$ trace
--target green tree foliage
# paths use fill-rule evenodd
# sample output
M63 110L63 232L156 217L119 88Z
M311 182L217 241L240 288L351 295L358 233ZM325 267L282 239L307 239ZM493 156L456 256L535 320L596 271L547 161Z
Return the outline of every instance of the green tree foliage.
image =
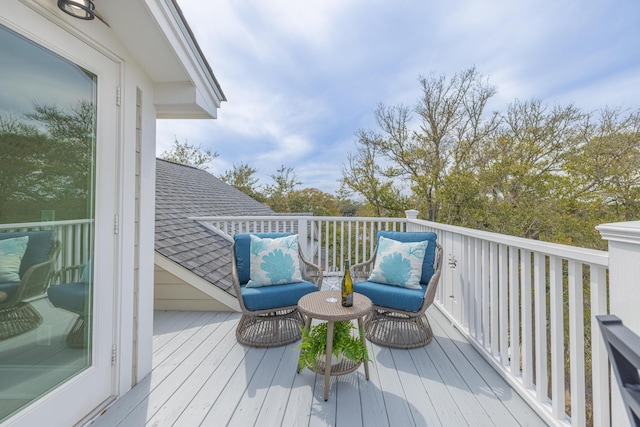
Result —
M248 195L272 208L275 212L292 213L311 213L316 216L335 216L340 215L340 209L337 198L331 194L325 193L315 188L296 189L302 184L292 167L286 167L282 165L271 177L274 183L266 186L262 192L258 185L258 179L254 176L258 170L243 163L238 166L234 165L233 170L221 174L220 179Z
M343 175L341 179L341 188L344 193L355 193L361 195L365 200L371 215L381 217L396 217L402 215L408 204L408 198L402 196L402 191L394 182L394 177L398 174L392 169L384 169L381 165L384 160L382 154L380 141L383 137L377 133L361 130L356 133L358 139L356 143L357 149L356 153L348 153L347 158L348 163L342 167Z
M182 164L206 170L210 169L206 165L218 156L219 154L208 149L203 148L202 145L195 146L188 143L189 141L181 142L176 138L171 148L162 152L160 158Z
M0 161L3 166L0 170L0 206L2 206L2 222L23 222L40 220L40 211L44 209L56 211L58 219L88 218L90 205L86 203L88 193L93 187L93 176L92 159L94 155L95 107L92 103L83 101L71 106L66 110L53 105L34 104L33 111L25 114L23 119L7 115L0 115Z
M245 163L241 163L239 166L233 165L233 169L231 171L227 171L219 177L221 180L234 187L244 193L261 202L265 200L264 196L261 192L258 185L259 180L255 176L257 170Z
M303 213L311 213L316 216L340 216L340 210L337 201L334 196L314 188L306 188L301 190L295 190L290 193L288 199L288 212Z
M538 100L510 103L504 112L486 112L487 103L497 90L471 68L448 78L441 76L419 77L421 96L413 110L403 105L388 107L380 104L374 113L379 131L357 131L356 153L349 155L343 170L342 185L364 199L375 215L386 215L383 209L395 204L417 209L425 219L530 238L604 249L604 243L594 228L599 223L638 219L640 215L640 113L609 109L587 114L573 105L548 107ZM401 200L401 191L396 190L404 184L411 188L410 203Z
M478 144L479 152L470 154L477 159L475 170L478 191L483 197L485 228L502 233L536 239L544 238L554 231L555 224L562 220L556 200L564 194L566 185L564 170L568 155L573 152L579 141L578 136L584 117L574 106L546 108L538 100L525 103L516 102L508 107L506 114L502 115L500 126L490 135ZM470 222L464 217L458 217L457 222L464 225L479 225L474 221ZM449 199L443 199L443 204L449 204ZM467 207L465 211L473 212L473 208ZM452 171L453 178L459 172Z
M470 155L485 135L493 131L497 124L496 114L484 120L484 111L487 102L495 93L495 88L486 83L473 67L449 78L432 74L428 77L420 76L419 81L422 92L420 99L413 111L405 105L391 106L379 105L374 114L381 132L359 131L358 136L358 153L349 157L356 160L345 166L343 183L369 200L368 196L355 185L361 177L366 183L370 177L362 174L360 169L372 170L367 161L374 161L373 156L380 157L389 162L389 166L380 174L385 177L400 179L409 184L413 195L414 205L430 220L437 220L441 206L440 189L449 171L465 169L473 160ZM379 188L385 189L385 182L371 184L366 189ZM417 125L412 124L413 113L417 114L419 121ZM387 187L387 194L402 194ZM403 205L403 201L397 200L397 205Z
M282 164L275 174L271 175L270 176L275 183L264 187L264 192L266 199L266 204L272 209L277 212L292 212L292 209L290 205L290 198L296 187L302 184L292 167L286 167Z

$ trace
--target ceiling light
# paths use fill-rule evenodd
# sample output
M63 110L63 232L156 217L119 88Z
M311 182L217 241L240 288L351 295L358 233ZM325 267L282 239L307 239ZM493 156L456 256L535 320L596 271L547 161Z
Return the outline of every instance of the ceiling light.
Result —
M90 20L94 19L95 15L94 11L95 7L92 0L58 0L58 6L61 10L70 15L80 19L86 20Z

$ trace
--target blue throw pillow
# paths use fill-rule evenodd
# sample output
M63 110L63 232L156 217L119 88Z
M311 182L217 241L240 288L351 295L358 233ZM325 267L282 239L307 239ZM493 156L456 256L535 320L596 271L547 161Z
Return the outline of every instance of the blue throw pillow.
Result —
M302 278L299 264L298 249L298 235L293 235L277 238L261 238L251 234L250 253L250 279L247 284L247 287L258 287L291 283L301 282Z
M241 285L245 285L250 279L250 256L251 236L252 234L262 238L278 238L292 235L292 233L236 233L234 236L236 264L238 276Z
M22 277L31 266L47 261L56 237L55 232L50 230L43 230L41 231L19 232L14 232L0 233L0 240L2 240L27 236L29 240L26 251L22 259L19 275Z
M27 236L22 237L0 240L0 283L15 282L20 282L20 270L21 262L27 248L29 237Z
M385 284L403 287L410 289L420 289L420 282L422 271L424 256L428 245L428 241L414 242L402 242L390 239L380 236L378 243L374 267L368 281Z
M434 273L434 267L437 245L437 234L433 232L404 232L382 231L377 232L377 239L383 237L402 242L419 242L425 240L429 242L426 250L422 269L421 284L427 285Z

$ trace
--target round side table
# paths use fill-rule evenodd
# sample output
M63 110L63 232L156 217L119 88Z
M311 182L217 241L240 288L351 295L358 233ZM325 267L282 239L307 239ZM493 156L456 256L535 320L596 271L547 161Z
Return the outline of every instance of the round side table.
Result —
M353 307L341 307L341 291L332 290L313 292L302 297L298 303L298 310L306 316L305 329L309 330L312 319L328 321L326 353L324 363L319 362L316 370L317 374L324 372L324 401L328 400L330 377L349 373L357 369L361 363L364 363L366 380L369 380L368 362L365 358L359 362L344 360L336 364L331 365L334 322L357 319L360 338L364 343L365 338L363 332L363 319L372 309L372 301L367 297L358 293L354 293ZM298 366L297 373L301 372Z

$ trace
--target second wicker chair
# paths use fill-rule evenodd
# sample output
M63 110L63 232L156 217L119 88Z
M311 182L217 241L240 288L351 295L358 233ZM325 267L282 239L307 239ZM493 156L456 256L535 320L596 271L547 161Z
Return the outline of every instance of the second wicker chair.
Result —
M369 261L351 266L351 273L354 283L354 291L365 295L373 301L373 311L365 320L365 335L370 341L384 346L398 348L414 348L424 346L432 340L433 334L425 313L426 309L431 305L434 299L442 268L442 247L436 242L437 236L434 232L397 232L379 231L377 235L377 243L381 237L403 242L415 242L428 241L423 262L419 289L409 289L404 287L378 283L369 280L376 261L376 252Z

